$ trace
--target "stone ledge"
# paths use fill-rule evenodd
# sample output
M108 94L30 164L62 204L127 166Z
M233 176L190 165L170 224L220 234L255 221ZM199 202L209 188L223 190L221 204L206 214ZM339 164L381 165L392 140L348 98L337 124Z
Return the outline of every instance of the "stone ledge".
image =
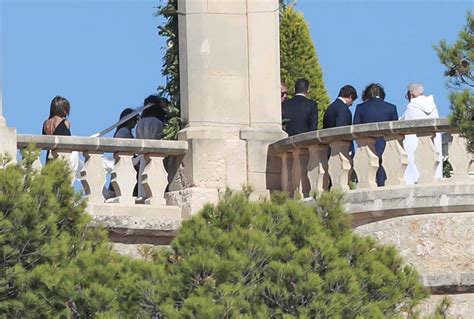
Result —
M176 156L185 154L188 148L187 142L183 141L154 140L134 139L123 139L109 138L66 136L29 135L28 135L17 134L17 148L27 148L29 144L33 144L42 149L54 149L72 151L88 151L101 153L106 152L115 152L118 150L123 153L137 153L141 154L148 153L160 155L171 155Z
M90 226L97 227L104 226L109 232L122 235L123 236L141 236L164 237L173 237L176 235L177 231L181 225L181 220L145 217L123 216L115 216L95 215Z
M466 273L450 273L428 274L422 275L423 280L423 284L431 290L433 294L444 294L467 293L474 293L474 272L470 272Z
M455 132L459 130L449 124L449 120L445 118L439 119L428 119L418 120L396 121L363 124L339 127L314 131L309 132L296 135L280 140L270 145L269 149L272 154L277 154L286 152L299 147L306 147L317 144L327 144L333 141L344 140L350 141L362 137L377 137L398 134L418 134L438 132Z
M370 189L355 190L346 193L344 198L346 211L353 216L353 225L358 226L380 220L397 217L422 214L451 213L474 211L474 182L457 182L441 181L438 183L409 186L398 186Z
M89 201L86 211L93 216L99 216L122 217L132 216L135 218L159 218L165 220L181 220L181 209L176 206L168 206L164 205L160 206L141 204L130 205L117 203L90 203Z

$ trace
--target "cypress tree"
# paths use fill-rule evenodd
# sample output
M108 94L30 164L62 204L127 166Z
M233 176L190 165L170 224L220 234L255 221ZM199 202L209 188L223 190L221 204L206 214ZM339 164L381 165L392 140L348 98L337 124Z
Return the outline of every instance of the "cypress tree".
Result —
M299 78L306 78L310 83L310 87L309 98L317 101L319 110L319 126L321 128L324 111L330 103L330 100L323 79L323 74L316 51L315 47L311 38L308 26L302 14L296 11L293 5L286 4L281 6L280 23L280 61L281 81L286 84L289 90L290 94L294 94L294 83Z

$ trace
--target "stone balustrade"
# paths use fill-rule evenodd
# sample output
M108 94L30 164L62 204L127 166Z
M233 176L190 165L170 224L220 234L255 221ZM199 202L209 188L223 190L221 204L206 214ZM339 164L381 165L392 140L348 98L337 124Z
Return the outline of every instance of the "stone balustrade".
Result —
M113 231L112 238L121 235L128 235L133 234L135 238L142 236L167 236L171 238L179 227L181 219L181 207L167 205L165 194L167 186L173 177L173 168L165 167L164 158L175 157L175 163L180 161L187 151L187 142L177 141L101 138L66 136L19 135L17 137L17 149L27 148L31 143L43 150L49 150L54 158L61 157L67 159L71 156L72 152L78 152L84 156L84 164L80 172L80 179L84 193L88 200L88 206L87 210L93 217L93 223L104 225ZM134 167L135 155L143 162L138 173L143 190L141 199L133 195L134 188L137 183L137 173ZM110 193L108 191L107 174L103 158L105 153L113 153L106 162L111 163ZM113 194L111 198L103 197L106 192ZM36 165L41 167L41 162L37 159ZM156 241L143 238L143 242Z
M415 154L415 163L420 175L417 185L451 181L468 182L474 180L472 175L474 168L472 155L466 151L464 139L458 135L458 130L450 125L447 119L426 119L419 120L384 122L340 127L309 132L286 138L269 145L270 153L281 158L281 189L292 194L299 193L306 197L313 192L328 190L331 182L331 188L350 192L356 190L373 190L377 188L376 174L381 161L387 176L385 187L405 185L404 175L407 164L407 156L402 143L405 136L415 134L418 138L418 144ZM448 158L453 170L450 178L435 178L435 172L439 162L439 154L436 149L433 140L436 132L443 132L450 133L452 137ZM375 146L377 138L384 138L387 143L380 160L376 153ZM351 144L354 140L358 146L355 152L355 156L351 157L349 153ZM358 177L355 183L354 173Z

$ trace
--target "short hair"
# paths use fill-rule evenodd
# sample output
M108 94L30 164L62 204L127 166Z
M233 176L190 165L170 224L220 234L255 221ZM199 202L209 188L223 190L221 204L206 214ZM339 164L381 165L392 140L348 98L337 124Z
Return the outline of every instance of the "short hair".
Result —
M49 118L51 118L55 116L64 117L68 116L70 112L70 105L69 101L65 98L61 96L55 96L52 100L50 106L50 114Z
M410 83L407 88L408 91L410 92L411 96L416 97L422 95L424 92L424 88L422 84L418 83Z
M345 85L340 89L338 97L342 97L347 98L352 97L352 100L356 100L358 96L357 97L357 92L355 88L353 86L349 85Z
M306 94L308 92L309 88L309 81L305 79L298 79L295 83L295 94L302 93Z
M378 83L371 83L364 89L362 97L364 102L365 101L375 98L381 98L383 101L385 98L385 93L384 89L382 85Z

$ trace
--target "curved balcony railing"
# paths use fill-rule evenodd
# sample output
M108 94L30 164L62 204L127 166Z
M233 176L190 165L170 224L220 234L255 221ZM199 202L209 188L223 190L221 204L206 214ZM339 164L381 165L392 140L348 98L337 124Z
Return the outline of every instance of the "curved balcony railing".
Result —
M166 206L165 191L169 181L172 177L165 168L164 157L175 157L179 160L187 152L187 143L182 141L144 140L63 136L17 135L17 148L21 149L33 144L43 150L49 150L54 158L61 157L69 160L72 152L78 152L83 155L85 161L79 175L84 192L89 200L89 205L96 204L111 205L115 204L130 205L143 204L151 206ZM107 170L104 166L104 153L113 153L113 158L107 162L111 162L111 189L113 197L108 199L104 197L104 188L108 188L106 181ZM139 199L133 195L134 188L137 183L137 173L134 167L135 156L141 156L143 163L138 174L143 188L143 196ZM42 165L38 159L35 165Z
M417 135L418 143L414 156L414 161L419 173L418 185L434 183L441 181L474 181L472 174L474 169L473 156L466 151L465 140L459 136L457 128L450 125L448 119L425 119L418 120L383 122L340 127L309 132L290 137L277 141L269 146L270 154L275 155L281 158L281 190L292 194L299 193L304 196L308 196L311 192L328 190L330 188L338 188L344 191L363 190L369 190L377 188L376 175L381 161L386 173L385 187L400 185L405 185L404 175L407 165L407 154L403 147L403 140L406 135ZM448 178L435 178L435 172L439 162L439 153L435 147L433 139L437 132L449 133L452 137L448 151L448 158L452 168L452 175ZM376 140L381 137L385 139L386 145L380 160L376 153ZM349 154L352 141L358 144L353 157Z

